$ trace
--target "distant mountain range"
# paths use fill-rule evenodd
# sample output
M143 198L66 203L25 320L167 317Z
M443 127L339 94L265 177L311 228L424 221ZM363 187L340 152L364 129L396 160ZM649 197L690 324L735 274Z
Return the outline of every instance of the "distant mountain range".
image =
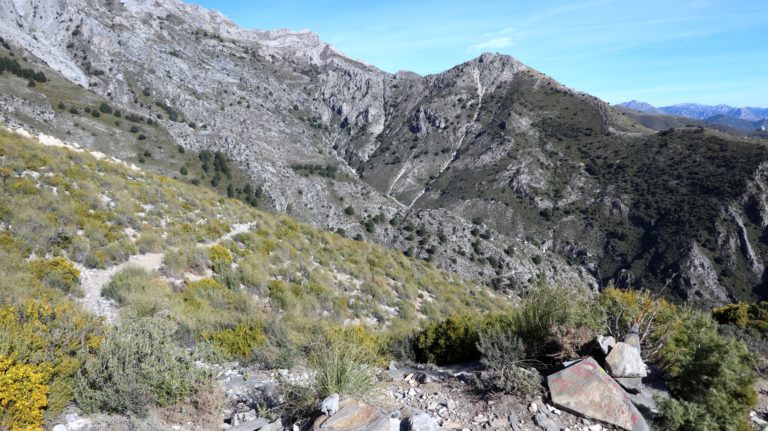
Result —
M704 121L708 123L726 126L744 130L760 130L765 131L768 127L768 108L750 107L734 107L727 105L704 105L692 103L685 103L662 107L656 107L645 102L633 100L619 104L619 106L646 113L679 116Z

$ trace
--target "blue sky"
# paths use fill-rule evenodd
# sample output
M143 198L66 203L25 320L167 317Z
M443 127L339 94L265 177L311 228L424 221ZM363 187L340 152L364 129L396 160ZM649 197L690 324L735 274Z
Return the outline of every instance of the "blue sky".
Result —
M409 70L424 74L440 72L487 51L508 54L573 88L591 93L611 103L637 99L659 106L684 102L746 106L768 106L768 0L592 0L570 2L553 0L517 1L394 0L374 2L335 0L193 0L198 4L219 10L242 27L264 29L310 29L344 53L390 72Z

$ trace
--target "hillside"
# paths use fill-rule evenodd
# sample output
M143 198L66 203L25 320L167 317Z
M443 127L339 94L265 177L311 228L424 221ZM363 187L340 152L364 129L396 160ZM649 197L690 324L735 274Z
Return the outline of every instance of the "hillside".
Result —
M89 0L41 4L3 0L0 56L17 59L22 67L43 72L48 80L28 87L28 79L5 72L0 79L3 122L65 139L73 139L87 147L192 183L204 184L268 210L285 213L317 227L383 245L499 289L515 290L531 286L542 275L561 284L602 286L611 282L660 291L669 280L678 299L699 299L706 304L761 297L764 287L762 265L768 254L763 233L762 144L708 131L684 130L660 136L596 98L568 88L508 56L489 53L437 75L390 74L346 57L310 32L243 30L218 13L170 0L151 5L133 1L103 3ZM689 183L697 175L690 165L682 174L666 156L651 159L658 181L627 167L646 166L646 148L664 149L668 145L680 160L697 160L709 179L731 174L734 187L725 194ZM676 234L660 239L656 221L669 219L670 205L679 205L674 212L700 213L688 204L708 201L706 216L677 217L665 223ZM698 143L719 150L691 153ZM737 170L722 160L737 161Z
M292 349L299 349L332 328L361 326L396 331L409 330L422 321L461 312L502 309L509 299L396 252L310 227L285 216L274 216L201 187L189 185L43 136L46 145L3 129L0 134L2 187L0 245L0 299L4 324L0 354L40 364L54 364L55 370L47 414L53 417L71 400L73 376L104 329L91 312L117 323L120 315L134 319L158 317L178 324L175 341L183 345L196 345L201 357L213 360L251 358L253 346L262 345L265 363L283 363ZM46 326L35 328L25 326L37 308ZM39 354L34 343L56 343L58 347ZM20 321L6 320L18 312ZM9 334L27 334L20 340Z
M716 322L707 314L675 306L646 294L607 289L600 296L585 289L550 287L542 278L524 298L511 298L392 250L317 229L284 215L272 215L207 188L181 182L45 135L31 136L25 130L0 130L0 188L0 371L4 384L0 389L0 426L38 430L44 424L69 430L156 429L206 430L219 429L278 430L316 418L321 398L337 392L359 407L354 420L384 420L381 411L398 411L387 423L411 424L417 419L453 427L481 421L522 426L545 423L540 415L528 419L532 403L544 412L554 408L539 396L545 391L540 375L561 367L560 360L594 353L593 338L605 330L618 335L639 320L642 325L645 356L663 365L667 378L679 385L662 392L668 406L632 398L655 423L673 423L677 406L709 407L709 401L691 397L733 383L704 419L743 425L755 397L753 359L742 343L719 335ZM690 377L685 370L701 366L680 351L713 352L726 364ZM548 420L573 428L585 422L579 417L554 409ZM735 325L726 306L714 314L724 327L750 338L752 333ZM670 150L660 150L672 163L679 163ZM461 362L481 359L481 366ZM749 324L764 324L757 316ZM481 393L489 402L476 402Z

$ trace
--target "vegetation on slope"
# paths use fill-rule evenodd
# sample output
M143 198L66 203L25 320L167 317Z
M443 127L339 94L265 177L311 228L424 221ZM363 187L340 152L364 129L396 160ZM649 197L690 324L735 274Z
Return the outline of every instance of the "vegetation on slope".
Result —
M237 200L225 199L213 191L135 169L114 161L100 160L84 151L46 146L6 131L0 131L0 272L0 320L0 354L21 370L24 384L36 386L47 416L53 417L75 398L85 410L145 413L150 406L172 403L206 381L189 375L190 367L181 368L175 375L193 386L177 387L152 373L193 359L258 361L268 365L287 364L302 358L312 341L347 327L374 325L394 329L413 326L423 318L435 318L469 309L492 310L501 302L481 287L390 250L318 230L285 217L267 214ZM159 273L128 267L113 278L102 293L116 301L129 319L114 330L78 306L80 271L74 267L103 268L122 262L140 251L165 253L165 265ZM236 223L251 223L251 230L215 244ZM142 377L128 381L119 376L129 371ZM145 322L139 330L125 325L131 321ZM135 404L137 394L144 394L145 404ZM118 356L135 362L116 361ZM161 344L171 350L155 349Z

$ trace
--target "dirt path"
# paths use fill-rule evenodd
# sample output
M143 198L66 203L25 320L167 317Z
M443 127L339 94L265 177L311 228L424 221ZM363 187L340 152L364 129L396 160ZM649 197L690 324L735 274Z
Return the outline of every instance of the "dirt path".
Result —
M85 294L80 301L86 309L99 316L104 317L107 322L115 323L118 313L118 306L113 300L102 297L101 293L104 286L109 283L113 276L127 267L138 267L150 272L159 270L162 265L165 253L149 253L131 256L128 261L106 269L89 269L79 264L74 265L81 271L80 285ZM209 247L222 241L228 240L241 233L249 231L254 224L255 223L234 224L231 231L216 240L200 243L200 247Z
M81 271L80 284L86 295L80 300L86 309L99 316L104 317L109 323L114 323L117 315L117 305L110 299L101 296L102 289L111 279L116 273L128 267L133 266L142 268L148 271L154 271L159 269L162 264L164 253L152 253L148 254L131 256L127 262L105 269L89 269L77 264L77 268Z

